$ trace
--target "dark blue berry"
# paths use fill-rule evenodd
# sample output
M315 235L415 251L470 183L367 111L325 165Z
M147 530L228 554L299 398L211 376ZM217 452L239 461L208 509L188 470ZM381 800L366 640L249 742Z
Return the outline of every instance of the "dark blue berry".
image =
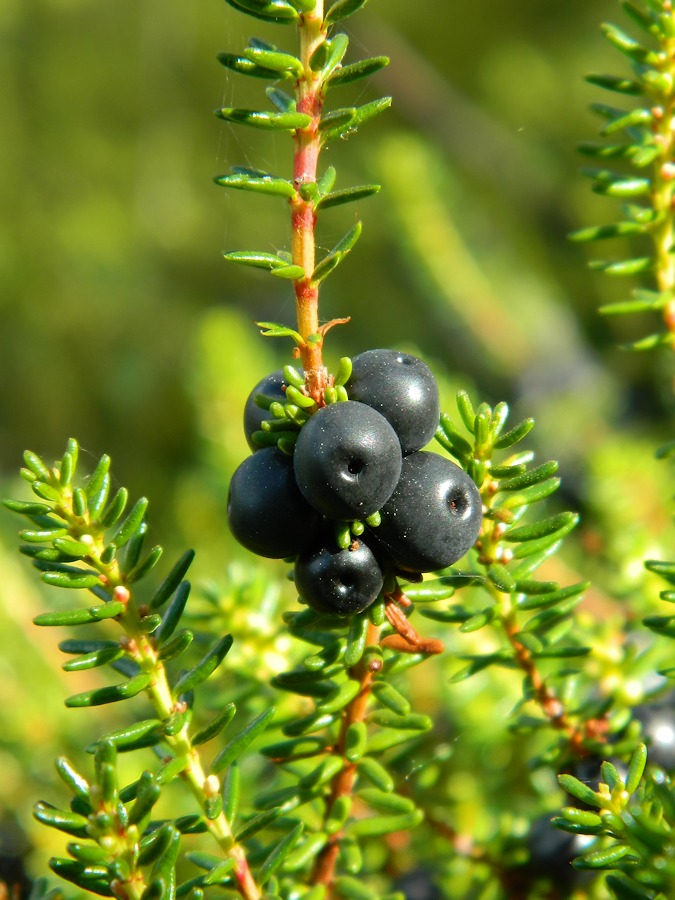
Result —
M243 461L232 476L227 507L228 522L233 535L244 547L261 556L271 558L281 558L298 555L313 538L320 523L320 517L304 499L295 482L292 459L275 448L264 448Z
M246 401L243 418L245 437L250 448L255 452L261 448L252 439L253 432L260 430L262 421L272 418L269 410L258 405L255 401L255 395L261 394L273 400L284 402L286 382L284 380L283 373L281 368L265 377L254 387Z
M362 539L357 539L348 549L340 549L331 535L298 557L295 566L295 582L299 595L310 607L319 612L347 616L362 612L375 601L383 587L383 574L371 550Z
M381 510L381 524L372 532L390 556L398 569L414 572L428 572L451 565L461 558L475 543L482 521L482 504L480 494L470 477L459 467L447 459L431 452L420 451L404 457L400 479L393 494Z
M400 474L402 461L400 445L393 429L384 417L368 406L354 401L334 403L320 409L309 419L300 432L294 451L294 469L298 485L306 500L319 512L329 518L348 521L367 517L381 508L393 492Z
M352 374L346 386L350 398L366 404L381 413L391 424L398 436L404 454L421 449L433 438L439 423L440 405L438 386L431 370L423 361L412 355L393 350L375 349L364 352L352 360Z

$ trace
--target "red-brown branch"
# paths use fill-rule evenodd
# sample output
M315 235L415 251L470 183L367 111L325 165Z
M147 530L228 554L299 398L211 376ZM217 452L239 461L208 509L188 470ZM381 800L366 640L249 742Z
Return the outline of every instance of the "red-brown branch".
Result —
M351 677L359 678L360 690L345 710L334 752L338 755L344 757L346 748L346 735L351 724L364 721L374 677L380 666L372 667L363 659L350 673ZM334 873L339 851L340 832L330 836L326 844L318 856L311 877L311 884L322 884L327 886L329 894L334 877ZM343 767L333 780L330 797L327 803L326 819L338 798L352 794L357 774L357 764L346 761ZM369 623L366 646L378 645L380 629Z

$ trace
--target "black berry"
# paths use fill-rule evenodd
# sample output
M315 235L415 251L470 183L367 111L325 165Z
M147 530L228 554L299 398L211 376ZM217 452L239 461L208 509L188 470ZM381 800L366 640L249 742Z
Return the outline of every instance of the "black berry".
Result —
M317 411L302 428L295 447L294 468L298 485L305 498L317 511L330 518L348 521L367 517L381 508L394 491L401 471L401 449L394 430L384 417L368 406L354 401L345 401L326 406Z
M372 532L391 557L397 569L415 572L426 572L446 567L460 559L475 543L482 520L482 504L479 492L470 477L459 467L447 459L431 452L420 451L404 457L400 479L390 499L381 509L381 525Z
M233 535L244 547L261 556L271 558L281 558L297 555L308 545L320 523L320 517L305 500L298 489L294 477L292 459L273 447L260 450L243 461L234 474L231 481L227 507L228 522Z
M393 350L375 349L364 352L353 359L352 375L346 386L350 399L364 403L380 412L391 424L398 436L404 454L421 449L432 439L439 424L440 404L438 387L432 372L423 361L412 355Z
M383 587L383 576L374 555L365 542L360 539L347 549L339 549L330 535L325 540L299 556L295 565L295 582L300 597L313 609L320 612L346 616L362 612L374 602Z
M271 399L281 402L285 401L285 394L283 389L286 385L282 370L280 369L265 377L254 387L246 401L243 418L245 436L249 446L254 452L261 448L252 440L252 434L261 429L261 424L263 420L271 418L269 411L259 406L254 399L257 394L262 394Z

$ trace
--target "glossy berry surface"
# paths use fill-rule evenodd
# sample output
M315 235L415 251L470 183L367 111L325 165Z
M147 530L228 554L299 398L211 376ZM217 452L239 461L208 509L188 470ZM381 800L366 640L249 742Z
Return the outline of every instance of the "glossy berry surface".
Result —
M353 548L339 549L331 535L314 547L299 556L295 566L295 582L299 595L315 611L344 616L355 614L363 611L375 601L383 586L383 575L372 552L363 540L354 541Z
M428 572L451 565L463 556L475 543L482 521L482 503L479 492L470 477L459 467L447 459L431 452L420 451L404 457L400 480L392 496L381 510L381 524L372 532L391 557L396 567L402 570L417 572Z
M296 444L293 459L297 483L306 500L319 512L329 518L348 521L367 517L381 508L391 495L398 481L402 463L401 448L394 430L384 417L367 405L352 401L343 401L324 407L317 411L302 428Z
M243 421L245 437L250 448L255 452L261 448L252 440L252 434L256 431L261 430L261 422L272 417L269 411L257 405L254 398L258 394L263 394L271 399L281 402L285 402L285 394L283 389L286 385L282 370L280 369L262 379L253 389L249 395L244 408Z
M431 370L423 361L413 355L386 349L375 349L364 352L352 360L352 374L346 386L351 399L364 403L380 412L391 424L398 436L404 454L421 449L433 438L439 423L440 405L438 386Z
M263 557L280 558L297 555L308 545L320 523L320 518L304 499L297 487L294 477L292 459L275 448L263 448L244 460L236 470L231 480L227 506L228 523L235 538L247 549Z

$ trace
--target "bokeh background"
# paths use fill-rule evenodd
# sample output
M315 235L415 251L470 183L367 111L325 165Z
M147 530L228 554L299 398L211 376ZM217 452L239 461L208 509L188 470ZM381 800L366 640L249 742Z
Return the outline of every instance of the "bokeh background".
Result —
M239 422L246 394L259 378L289 359L290 345L260 338L254 320L294 321L290 285L221 260L223 249L287 249L290 227L284 202L217 188L211 179L241 163L289 176L290 139L227 125L211 115L216 106L265 104L262 82L248 82L218 66L216 52L240 48L252 32L292 51L293 32L245 19L220 0L0 0L0 479L4 495L27 496L16 474L25 447L55 459L73 434L83 446L85 466L107 451L118 482L151 498L152 535L171 549L198 548L197 577L219 581L233 561L252 562L227 536L224 514L228 477L246 452ZM322 292L322 317L351 316L352 324L329 333L328 364L371 347L395 346L421 353L437 370L448 410L460 384L477 400L508 400L516 415L536 416L533 444L542 458L561 458L568 506L582 511L585 522L568 563L598 577L605 599L629 595L640 577L638 558L662 553L669 516L665 468L651 457L672 426L671 362L668 356L628 354L616 345L647 332L649 321L599 318L597 306L626 297L630 284L587 272L588 251L565 238L574 227L612 220L611 202L594 196L579 174L575 143L596 137L598 124L587 105L605 97L582 80L585 72L624 69L597 29L601 20L622 18L616 0L451 0L445 3L375 0L346 24L352 40L348 58L387 54L391 67L328 102L360 102L391 93L393 108L324 155L338 170L338 187L377 181L384 187L375 198L327 212L320 220L318 243L328 249L359 216L365 225L361 242ZM53 634L36 633L29 620L52 600L16 552L15 524L8 513L0 518L0 806L5 821L17 820L38 851L30 865L39 869L51 839L34 833L28 808L51 784L53 755L82 745L80 727L101 733L94 713L86 726L60 706L73 684L61 672Z

